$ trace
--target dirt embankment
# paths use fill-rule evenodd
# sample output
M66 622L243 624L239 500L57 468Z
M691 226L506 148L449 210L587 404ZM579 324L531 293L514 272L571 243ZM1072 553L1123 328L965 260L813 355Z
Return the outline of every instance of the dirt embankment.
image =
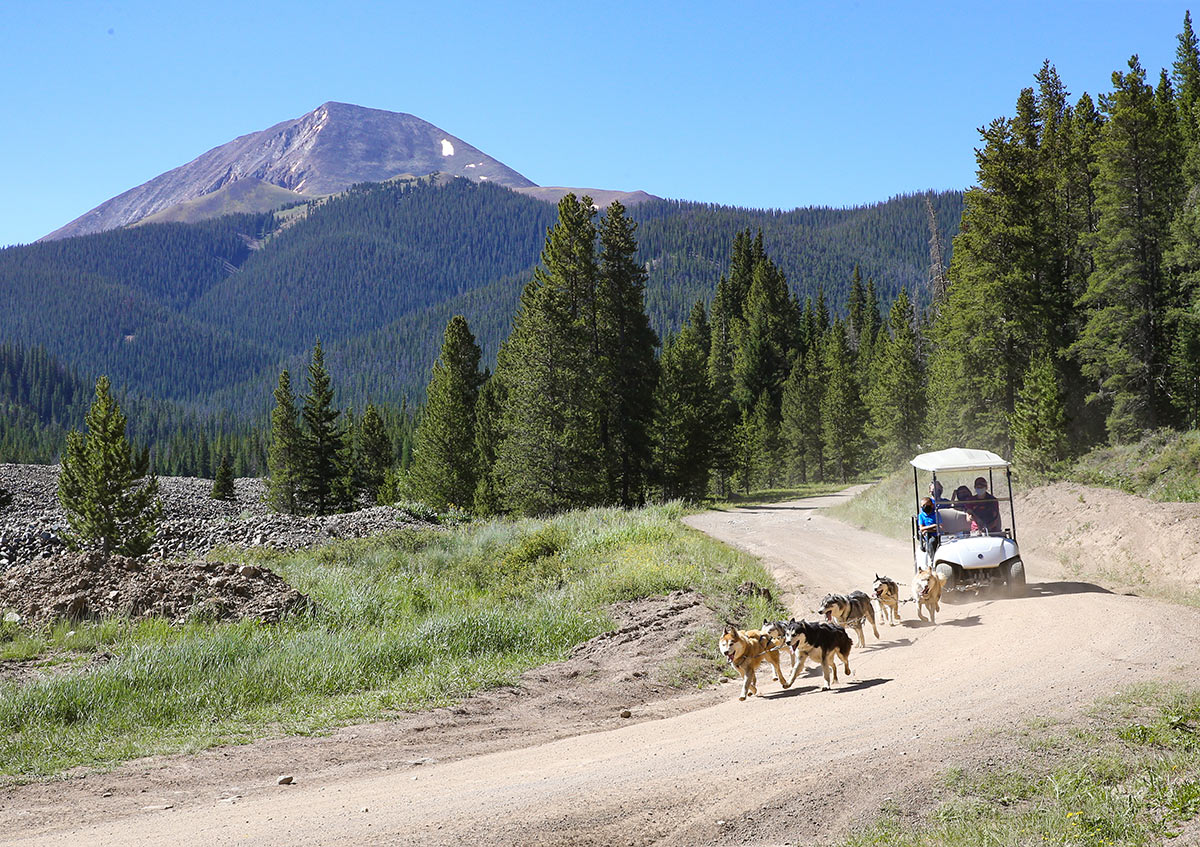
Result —
M1067 483L1039 487L1017 496L1016 509L1018 532L1023 548L1052 561L1068 576L1095 581L1112 591L1141 593L1171 599L1187 596L1200 599L1200 503L1159 503L1118 491Z

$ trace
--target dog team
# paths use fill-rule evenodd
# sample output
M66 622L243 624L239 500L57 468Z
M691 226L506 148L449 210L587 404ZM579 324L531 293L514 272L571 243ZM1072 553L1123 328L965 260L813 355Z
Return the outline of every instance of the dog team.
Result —
M863 624L869 622L876 638L880 637L876 622L876 611L872 598L862 591L854 591L847 594L827 594L818 610L825 618L820 621L765 621L761 630L740 630L728 623L719 643L721 652L738 672L743 682L740 700L757 693L756 670L769 661L784 689L789 688L810 659L822 668L825 690L838 681L836 661L840 659L845 675L851 675L849 657L853 644L846 627L854 628L860 648L865 646ZM920 620L925 620L924 612L928 610L930 622L935 623L943 585L942 578L930 569L920 569L913 578L911 589ZM899 622L899 584L888 577L876 575L873 590L883 621L893 626ZM784 649L791 653L792 664L790 677L785 676L780 661Z

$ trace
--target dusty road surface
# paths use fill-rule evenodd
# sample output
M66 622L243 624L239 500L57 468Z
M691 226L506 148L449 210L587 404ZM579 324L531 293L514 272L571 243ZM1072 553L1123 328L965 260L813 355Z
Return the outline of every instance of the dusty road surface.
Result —
M204 766L179 767L177 800L105 814L65 793L60 800L44 786L10 791L0 811L0 841L17 845L205 845L584 844L607 845L781 844L834 838L875 815L882 805L908 810L922 807L922 787L937 783L956 762L1003 764L1011 749L998 730L1021 725L1031 717L1064 718L1124 685L1146 680L1192 681L1200 678L1200 654L1193 635L1200 630L1200 611L1106 591L1088 583L1067 581L1032 549L1026 554L1031 594L1023 599L967 598L943 604L937 625L917 623L911 603L902 607L903 624L866 633L867 648L852 651L853 676L830 693L819 690L819 671L809 669L789 691L760 674L760 696L738 703L734 684L692 697L687 708L656 719L429 764L370 773L330 771L287 788L263 778L233 801L217 799ZM905 581L910 568L909 545L849 528L819 513L836 496L698 515L689 524L762 557L781 582L798 617L828 590L868 589L876 572ZM37 815L22 817L16 808L29 795L44 804ZM253 757L258 744L220 754Z

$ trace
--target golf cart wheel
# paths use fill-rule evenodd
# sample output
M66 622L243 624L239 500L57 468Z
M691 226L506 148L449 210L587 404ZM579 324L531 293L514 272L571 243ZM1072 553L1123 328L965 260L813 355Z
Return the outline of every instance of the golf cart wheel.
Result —
M955 573L953 567L949 564L942 562L935 565L935 573L943 580L943 590L951 590L956 586Z
M1027 593L1025 572L1023 562L1019 560L1011 563L1008 569L1007 580L1007 587L1009 595L1015 597L1023 596Z

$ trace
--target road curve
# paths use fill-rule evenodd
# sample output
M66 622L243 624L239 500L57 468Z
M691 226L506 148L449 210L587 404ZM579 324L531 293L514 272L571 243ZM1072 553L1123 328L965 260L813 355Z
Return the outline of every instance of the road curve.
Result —
M789 692L760 675L760 696L740 703L731 684L728 701L674 717L416 769L255 794L233 803L212 802L175 809L145 809L136 815L80 827L70 822L17 836L14 845L141 847L160 844L234 845L557 844L669 844L778 843L834 835L907 787L933 780L993 730L1020 725L1033 716L1068 716L1121 686L1147 680L1195 680L1200 661L1192 636L1200 627L1200 612L1062 580L1034 551L1026 551L1031 593L1024 599L964 598L944 606L937 625L918 624L911 605L902 606L902 625L880 628L881 640L867 630L867 647L852 652L853 680L830 692L819 691L819 671L809 670ZM847 527L819 513L836 496L691 516L688 524L761 557L779 578L798 617L825 591L868 588L875 573L888 573L903 583L910 569L910 545Z

